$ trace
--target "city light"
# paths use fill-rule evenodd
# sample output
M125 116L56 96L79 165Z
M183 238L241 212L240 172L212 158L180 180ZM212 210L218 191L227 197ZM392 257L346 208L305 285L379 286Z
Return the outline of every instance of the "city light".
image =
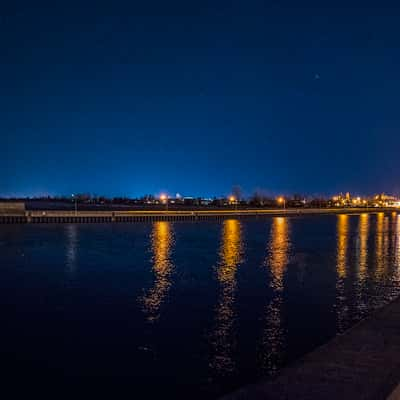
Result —
M280 204L283 204L283 208L286 209L286 201L284 197L282 196L281 196L277 198L277 202Z
M166 211L168 211L168 195L164 194L161 194L160 197L161 202L166 205Z
M337 207L360 207L360 206L368 208L369 207L373 207L378 208L387 207L391 208L400 206L400 203L398 197L392 195L388 195L384 193L379 194L367 197L363 197L359 196L354 197L348 192L344 195L342 194L336 195L331 198L332 203L331 204Z

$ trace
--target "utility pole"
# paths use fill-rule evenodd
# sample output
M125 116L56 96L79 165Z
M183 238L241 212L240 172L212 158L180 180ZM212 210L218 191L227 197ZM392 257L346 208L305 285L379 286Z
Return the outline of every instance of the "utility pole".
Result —
M72 197L74 200L74 206L75 212L75 216L77 216L77 199L75 195L73 194L72 193Z

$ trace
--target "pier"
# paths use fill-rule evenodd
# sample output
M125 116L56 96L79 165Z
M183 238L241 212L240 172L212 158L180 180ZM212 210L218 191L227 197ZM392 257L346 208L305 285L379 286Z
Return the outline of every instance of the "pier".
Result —
M39 210L12 212L0 210L0 224L29 223L127 223L153 221L192 221L211 220L233 218L255 218L275 216L289 216L312 215L335 214L343 213L350 214L389 212L394 212L394 209L348 208L316 209L248 209L190 210L169 210L171 211L151 210L117 211L70 211L48 210Z
M280 374L274 379L247 386L230 395L225 396L222 400L315 400L319 399L330 400L395 400L400 398L400 360L399 356L400 348L400 298L376 311L368 318L360 322L352 328L282 370Z

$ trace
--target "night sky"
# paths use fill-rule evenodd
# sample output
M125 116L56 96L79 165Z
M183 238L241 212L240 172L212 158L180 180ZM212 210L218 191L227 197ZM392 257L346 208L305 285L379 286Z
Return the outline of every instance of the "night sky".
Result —
M0 114L0 196L81 193L134 196L164 191L186 195L220 195L229 193L232 185L240 184L248 195L258 187L273 193L331 194L339 191L349 191L360 194L382 191L400 193L398 150L400 143L399 93L400 89L400 8L386 7L384 2L229 1L169 1L117 2L7 2L0 11Z

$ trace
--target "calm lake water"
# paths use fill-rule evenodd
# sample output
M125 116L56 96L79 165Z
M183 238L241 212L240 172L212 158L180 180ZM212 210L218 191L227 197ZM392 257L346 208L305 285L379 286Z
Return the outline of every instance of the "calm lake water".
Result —
M379 213L375 214L313 216L208 222L166 222L123 224L74 224L0 225L0 301L2 324L0 332L1 359L7 364L7 379L18 379L25 384L71 386L81 382L98 382L123 390L132 398L140 392L146 393L148 398L215 398L241 386L275 374L281 367L324 343L400 293L400 215Z

